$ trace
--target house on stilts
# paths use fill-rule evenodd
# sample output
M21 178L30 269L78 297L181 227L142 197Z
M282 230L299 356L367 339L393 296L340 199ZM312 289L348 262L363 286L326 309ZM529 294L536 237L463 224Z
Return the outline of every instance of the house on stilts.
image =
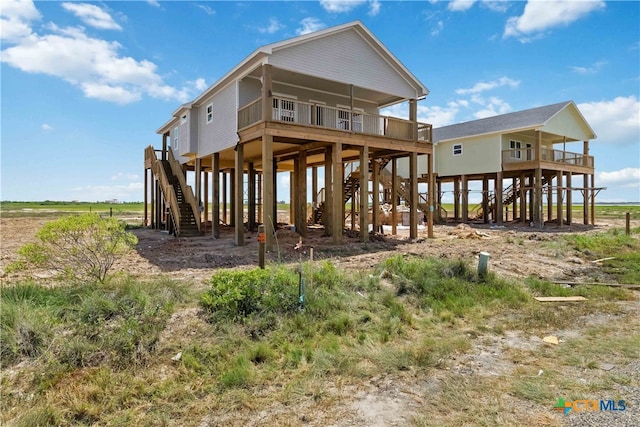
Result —
M584 224L594 224L595 197L601 189L594 186L594 158L589 153L589 141L597 137L572 100L434 129L430 124L418 122L416 104L430 92L359 20L258 48L199 96L175 110L169 120L156 131L162 137L162 149L145 148L145 224L181 236L209 234L219 238L221 223L233 227L235 243L243 246L245 229L256 231L259 223L265 225L267 249L273 248L277 223L278 173L290 173L291 223L304 238L309 223L320 224L335 243L341 243L346 223L366 242L372 229L378 231L382 220L379 212L382 204L388 205L394 235L400 202L406 212L410 239L418 236L418 220L425 218L429 237L433 237L433 221L521 222L540 227L552 221L561 226L573 223L573 192L582 193ZM408 118L381 116L382 109L402 103L408 104ZM442 197L450 191L454 202L452 212L443 208ZM481 183L480 203L472 204L472 188ZM187 184L187 171L194 172L195 190ZM583 145L578 153L565 150L567 146ZM324 178L318 183L319 169Z
M518 221L540 227L545 223L554 222L560 227L573 222L573 192L581 192L583 200L583 223L595 225L594 208L596 194L603 188L596 188L594 180L594 158L589 153L589 141L597 137L573 101L559 103L433 129L435 168L437 175L437 193L438 206L443 193L452 186L454 205L453 213L438 209L438 217L467 222L474 219L501 224L505 221ZM482 193L481 202L474 206L469 203L470 185L471 181L482 182ZM566 144L583 145L580 153L566 151Z
M307 207L309 198L314 205L313 220L318 220L335 243L342 242L346 216L358 228L361 241L368 241L370 229L376 230L379 225L379 215L368 216L371 192L373 212L377 212L381 203L390 203L394 211L401 194L410 210L410 237L418 237L418 183L420 179L433 188L432 125L417 121L417 103L426 97L428 90L361 22L357 21L260 47L192 101L179 107L168 121L157 130L162 139L162 148L157 150L150 146L145 149L145 223L157 229L166 228L178 235L203 234L203 225L211 221L211 234L219 236L221 222L234 227L235 244L243 246L245 227L256 231L258 223L265 225L267 248L273 247L277 218L277 173L289 171L291 178L292 222L300 235L306 236L309 215ZM380 110L400 103L408 103L408 117L404 119L382 116ZM409 172L403 179L396 176L396 160L408 158ZM195 171L195 192L186 183L186 171ZM419 157L428 173L418 177ZM318 183L318 168L323 169L324 183ZM430 235L434 218L429 212L428 222ZM307 181L308 168L312 173L311 186ZM368 191L385 187L389 191Z

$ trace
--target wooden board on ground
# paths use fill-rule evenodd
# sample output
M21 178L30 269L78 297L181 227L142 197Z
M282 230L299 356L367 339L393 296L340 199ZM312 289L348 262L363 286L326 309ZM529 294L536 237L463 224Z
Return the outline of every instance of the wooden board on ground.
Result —
M580 296L571 296L569 297L534 297L535 300L542 302L568 302L583 301L588 300L584 297Z

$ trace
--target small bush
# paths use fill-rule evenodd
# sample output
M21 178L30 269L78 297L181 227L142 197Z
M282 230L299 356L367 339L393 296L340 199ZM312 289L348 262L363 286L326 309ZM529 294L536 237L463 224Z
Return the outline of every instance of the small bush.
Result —
M126 224L113 218L103 219L97 215L88 213L76 216L68 216L46 223L36 234L38 241L21 247L18 252L21 258L9 268L10 271L31 266L39 268L47 268L58 272L60 277L75 279L82 279L87 278L104 282L108 273L115 261L137 244L137 237L126 230Z
M201 305L217 319L225 319L242 322L254 315L271 313L280 314L295 311L298 303L298 276L293 272L280 267L276 269L257 269L249 271L222 271L213 276L210 290L201 297Z

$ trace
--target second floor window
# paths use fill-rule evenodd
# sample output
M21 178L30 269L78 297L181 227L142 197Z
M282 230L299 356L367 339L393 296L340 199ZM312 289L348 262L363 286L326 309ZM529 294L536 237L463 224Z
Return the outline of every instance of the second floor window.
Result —
M207 123L211 123L213 119L213 106L212 104L208 104L206 108L206 121Z
M175 127L174 130L173 147L174 149L178 149L179 143L179 127Z

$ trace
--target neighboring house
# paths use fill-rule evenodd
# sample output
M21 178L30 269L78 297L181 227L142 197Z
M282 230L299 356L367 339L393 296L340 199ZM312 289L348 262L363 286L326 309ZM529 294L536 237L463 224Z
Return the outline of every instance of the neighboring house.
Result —
M543 209L546 194L546 222L553 220L553 196L555 192L556 213L555 220L560 225L572 222L572 192L581 191L584 198L584 225L589 223L589 204L591 204L591 223L594 222L594 199L599 190L594 183L594 157L589 155L589 140L595 139L596 135L584 118L573 101L559 103L434 129L433 133L435 165L438 187L437 194L442 195L442 186L453 184L454 212L445 213L451 218L465 222L475 213L475 209L469 210L469 181L482 181L482 203L478 206L477 213L487 223L491 214L495 222L501 223L505 220L518 220L542 227L545 220ZM565 144L582 141L582 153L565 152ZM580 184L576 178L581 175L583 179ZM489 187L489 181L493 181L493 186ZM564 217L564 221L557 220Z
M359 188L379 187L381 169L398 158L409 157L411 168L408 195L411 213L410 237L417 237L418 176L417 155L426 155L428 165L432 163L431 125L417 122L417 101L428 95L428 90L361 22L357 21L260 47L192 101L179 107L157 133L163 136L159 159L152 146L145 150L145 169L151 172L151 180L145 172L145 203L151 197L150 223L157 229L163 225L178 234L202 234L202 225L211 217L213 235L218 236L220 220L234 226L236 245L244 244L245 212L249 230L254 230L259 222L266 226L267 247L273 245L276 220L277 171L291 171L293 217L297 232L305 236L307 221L307 192L311 190L313 202L322 208L318 211L327 232L335 242L341 242L345 219L345 206L348 200L362 212L368 212L368 191L353 191ZM380 116L380 109L404 102L409 103L409 117L402 119ZM358 223L362 241L368 240L368 215L358 214ZM195 170L195 193L185 184L185 170ZM317 167L324 167L324 189L318 189ZM349 176L345 176L345 164L356 163L362 165ZM312 168L313 183L307 184L307 168ZM212 182L211 210L209 206L209 175ZM377 215L373 215L372 225L377 228ZM378 197L374 197L373 208L377 211ZM394 206L398 197L390 197ZM231 215L227 219L227 201ZM244 210L245 186L247 206ZM145 209L145 223L149 219Z

